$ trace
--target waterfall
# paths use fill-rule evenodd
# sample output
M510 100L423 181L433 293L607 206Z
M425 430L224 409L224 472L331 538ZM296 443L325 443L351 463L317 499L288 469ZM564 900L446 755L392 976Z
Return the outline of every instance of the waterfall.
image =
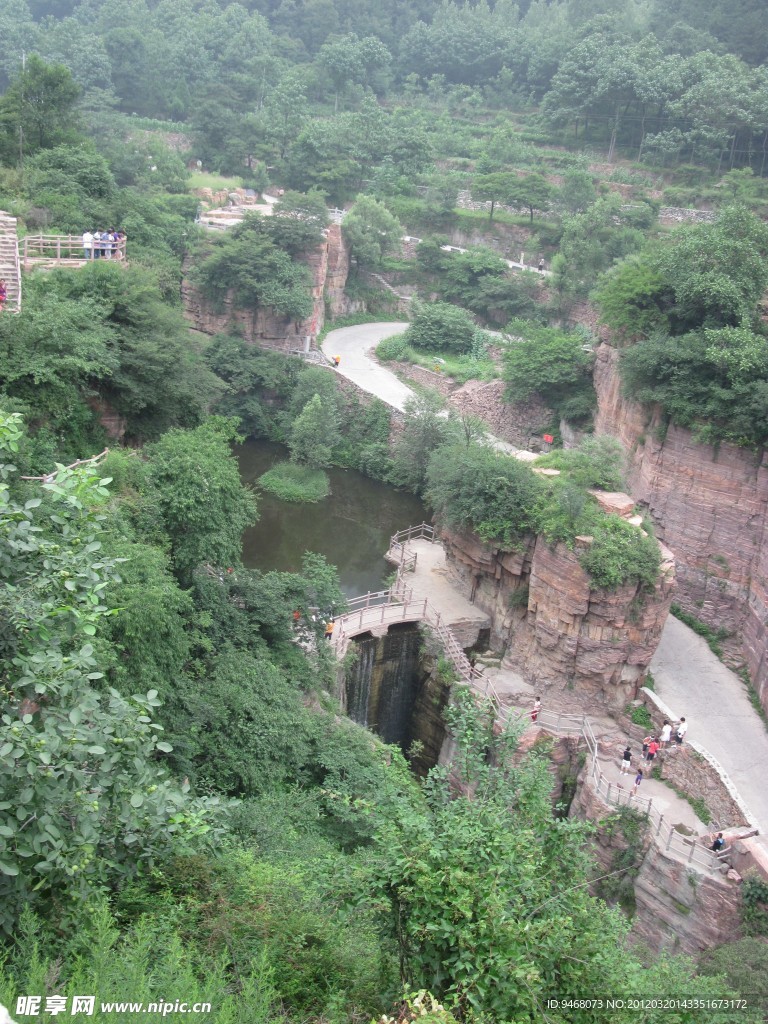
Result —
M354 641L358 652L358 657L352 669L348 671L346 678L346 692L347 714L352 720L361 725L367 727L369 723L368 719L372 676L379 640L373 637L369 637Z
M345 681L347 714L356 722L376 732L384 742L398 745L406 753L414 741L419 741L422 752L413 764L415 770L421 775L436 763L445 733L442 711L448 696L447 691L421 663L422 637L417 627L409 625L391 627L388 633L378 638L369 636L355 640L359 655L354 665L347 671Z

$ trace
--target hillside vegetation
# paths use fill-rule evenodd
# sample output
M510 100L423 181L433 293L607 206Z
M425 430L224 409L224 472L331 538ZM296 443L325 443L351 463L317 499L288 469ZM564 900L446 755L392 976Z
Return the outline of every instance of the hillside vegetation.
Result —
M571 325L590 294L621 347L624 389L707 439L758 447L767 440L768 352L760 302L768 279L766 5L754 1L528 0L493 3L160 0L1 0L0 10L0 208L18 218L20 236L123 229L129 258L24 275L22 310L0 314L0 1002L13 1010L18 996L97 995L93 1021L136 1019L98 1006L110 1000L211 1002L198 1019L224 1024L346 1024L385 1019L504 1024L636 1021L634 1013L553 1004L577 995L726 997L745 965L724 953L714 979L670 955L649 963L630 946L628 920L589 892L591 826L553 814L546 750L519 753L516 727L498 735L487 709L457 695L449 723L458 743L454 764L417 781L404 754L339 715L335 665L319 619L345 608L336 568L309 551L296 573L250 571L241 564L241 531L258 518L258 496L242 485L231 446L246 435L285 442L292 455L272 486L319 499L326 465L349 467L425 495L443 521L512 547L532 530L565 544L586 531L596 539L586 568L595 587L653 586L659 559L654 539L599 512L587 489L620 486L620 453L589 439L578 451L550 456L562 476L552 485L480 444L483 428L469 417L444 417L434 393L420 393L391 452L389 410L342 393L332 372L247 343L235 330L209 338L188 330L180 300L185 276L210 306L304 322L313 310L306 260L324 237L328 206L351 207L343 227L353 260L348 292L365 300L369 317L384 304L371 270L417 291L411 328L392 355L453 362L465 378L503 376L515 402L537 393L555 413L590 428L592 330ZM201 188L284 190L273 212L216 237L197 227ZM661 205L709 205L716 220L671 231L657 220ZM511 272L507 260L523 252L552 275ZM406 231L424 239L409 259L399 240ZM721 1022L757 1020L757 1012L723 1011ZM676 1021L700 1020L700 1011L680 1009ZM456 235L467 253L442 248ZM468 191L481 208L456 203Z

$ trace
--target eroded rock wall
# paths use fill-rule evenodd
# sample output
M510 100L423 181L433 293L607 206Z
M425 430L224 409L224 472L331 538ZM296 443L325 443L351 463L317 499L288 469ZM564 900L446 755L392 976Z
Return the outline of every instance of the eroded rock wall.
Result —
M268 308L249 310L234 308L232 294L228 294L220 311L214 310L185 275L182 281L182 300L185 317L193 328L207 334L223 333L234 328L240 331L245 339L288 351L304 347L307 336L314 339L324 326L326 313L335 318L348 312L348 301L343 291L349 271L349 253L342 236L340 226L333 223L327 230L325 241L304 260L310 270L313 311L306 321L293 321Z
M443 528L442 533L449 570L457 586L491 619L491 645L506 650L504 663L547 691L577 690L583 702L618 711L636 696L658 643L674 590L674 563L668 552L654 592L644 595L634 583L610 591L593 589L578 559L580 553L561 544L552 547L541 537L530 537L513 553L485 544L473 534L458 534Z
M660 412L621 397L617 351L605 343L597 349L594 379L599 401L595 432L610 434L620 439L630 454L628 481L632 495L650 512L659 538L675 552L678 584L677 602L687 611L708 624L713 630L724 629L731 635L723 644L732 663L745 662L764 706L768 711L768 534L768 455L725 444L715 447L698 443L689 430L665 424Z

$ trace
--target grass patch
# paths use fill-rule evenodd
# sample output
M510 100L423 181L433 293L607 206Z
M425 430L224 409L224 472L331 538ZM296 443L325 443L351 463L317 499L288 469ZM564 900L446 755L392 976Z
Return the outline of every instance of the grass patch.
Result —
M713 630L705 623L683 609L674 602L669 609L672 614L705 640L714 654L722 661L724 656L721 644L730 636L730 632L724 629Z
M188 183L190 189L205 188L210 188L214 190L226 189L231 190L242 187L243 183L241 178L235 177L226 177L216 173L211 172L193 171L190 176Z
M500 370L490 358L444 352L426 353L418 350L408 344L404 334L381 341L376 349L376 355L381 362L398 361L415 365L454 379L461 385L471 379L489 381L500 377Z
M645 705L641 705L637 706L627 705L625 712L633 723L649 730L653 728L653 722L650 713Z
M330 492L329 478L324 471L287 461L278 464L261 476L257 481L261 487L281 500L298 503L315 503L327 497Z

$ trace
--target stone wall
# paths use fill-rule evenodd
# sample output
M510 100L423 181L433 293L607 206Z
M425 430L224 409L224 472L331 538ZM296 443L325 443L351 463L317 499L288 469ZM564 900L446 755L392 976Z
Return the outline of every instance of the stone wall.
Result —
M677 603L715 630L725 629L731 635L723 644L731 664L746 663L764 708L768 709L768 496L768 455L723 443L717 448L697 442L689 430L666 425L659 409L644 407L621 396L617 351L605 343L597 348L594 378L598 399L595 432L610 434L620 439L630 454L628 481L632 493L651 515L658 537L675 552L678 584Z
M662 779L669 782L689 797L702 800L715 821L724 829L737 828L742 830L750 826L740 805L735 801L726 788L717 770L709 759L686 743L683 747L675 746L659 753L654 763L654 770L658 769Z
M553 547L542 537L529 537L512 553L484 543L473 534L458 534L443 528L441 533L446 552L448 569L456 586L491 618L491 645L505 651L505 664L536 684L544 695L566 690L579 692L581 700L617 713L636 696L659 641L670 606L674 584L674 561L668 551L655 590L650 594L641 594L636 584L627 584L612 591L591 589L587 574L578 561L579 552L560 544Z
M234 308L231 294L227 295L221 311L215 311L185 275L182 281L182 300L185 317L192 327L208 334L222 333L235 328L249 341L265 343L271 347L287 351L304 348L307 336L314 340L323 327L327 311L333 319L348 312L348 301L344 293L349 267L349 253L343 239L339 225L333 224L327 229L325 241L304 260L310 269L313 311L306 321L293 321L277 314L271 308L251 310Z
M554 421L554 413L541 400L534 396L524 402L511 404L504 401L505 383L499 379L487 382L471 380L451 393L450 403L459 413L476 416L486 423L491 433L514 446L525 449L534 448L541 442L541 436Z

